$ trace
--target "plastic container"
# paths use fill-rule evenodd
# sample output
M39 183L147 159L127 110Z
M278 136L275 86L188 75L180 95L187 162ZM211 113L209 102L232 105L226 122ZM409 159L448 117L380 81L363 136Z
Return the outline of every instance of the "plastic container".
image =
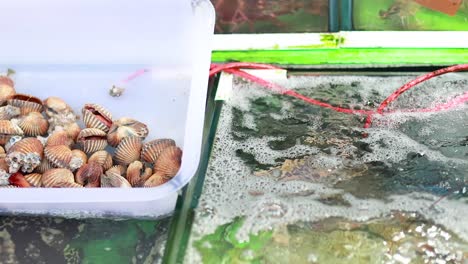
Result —
M54 189L44 188L0 189L0 214L39 214L70 217L119 217L152 218L171 213L175 205L177 193L193 176L199 163L211 49L210 44L214 29L214 12L209 0L142 0L138 1L124 0L81 0L73 1L45 0L18 0L3 3L0 30L2 37L0 44L0 69L14 68L17 93L29 93L44 99L50 96L60 96L79 113L83 104L89 102L102 104L112 112L114 119L125 116L132 117L149 125L150 133L146 140L164 137L172 137L183 150L182 166L179 172L170 182L155 188ZM150 69L150 72L128 83L122 97L113 97L108 94L111 86L140 69Z

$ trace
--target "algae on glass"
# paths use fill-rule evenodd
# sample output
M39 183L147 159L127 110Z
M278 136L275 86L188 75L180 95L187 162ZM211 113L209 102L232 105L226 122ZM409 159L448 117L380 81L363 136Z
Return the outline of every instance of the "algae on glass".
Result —
M355 30L414 30L429 31L433 30L452 31L464 31L468 30L468 2L464 1L456 14L453 16L424 7L412 0L357 0L353 2L353 22Z

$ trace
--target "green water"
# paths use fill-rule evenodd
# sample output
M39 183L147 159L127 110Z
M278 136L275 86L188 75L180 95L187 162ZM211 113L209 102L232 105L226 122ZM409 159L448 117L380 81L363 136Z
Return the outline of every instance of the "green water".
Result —
M468 207L466 187L468 181L467 114L466 107L436 114L395 114L375 119L371 129L364 131L362 127L365 117L342 114L305 104L301 101L270 93L254 85L236 81L233 95L223 106L205 181L193 222L188 251L184 263L443 263L464 263L468 258ZM301 93L333 104L356 109L373 109L388 95L416 75L406 74L368 74L303 77L291 77L285 84ZM392 105L391 109L428 107L465 92L467 87L466 74L451 74L431 81L404 95Z
M0 218L0 242L1 248L0 263L114 263L159 263L162 258L163 249L165 245L170 219L164 219L156 221L142 221L134 220L116 221L100 219L88 219L84 220L38 217L17 217L9 216Z

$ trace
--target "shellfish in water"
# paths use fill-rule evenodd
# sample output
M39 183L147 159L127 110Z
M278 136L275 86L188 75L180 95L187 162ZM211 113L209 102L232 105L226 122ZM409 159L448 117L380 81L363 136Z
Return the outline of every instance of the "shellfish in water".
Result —
M82 130L79 134L77 138L77 142L81 147L85 153L90 154L100 150L102 150L107 146L106 133L103 131L99 129L93 128L87 128Z
M14 173L20 170L26 173L31 173L34 169L40 165L43 154L43 145L38 139L34 138L25 138L17 142L9 148L7 152L6 161L9 165L9 172Z
M174 140L170 139L157 139L148 142L144 144L141 153L141 157L144 161L152 163L156 162L159 156L163 151L165 149L170 146L174 146L176 145Z
M120 143L117 147L115 151L115 155L114 158L117 163L123 165L127 165L139 159L140 158L140 154L142 147L142 143L140 138L138 137L125 137Z
M143 141L149 133L147 126L143 123L136 120L130 118L124 117L114 121L108 133L107 137L109 144L115 147L126 137L138 137Z
M103 173L103 170L101 165L97 163L93 162L91 162L81 167L77 172L75 176L75 179L76 183L83 185L85 187L99 187L100 185L100 178Z
M63 168L54 168L56 169L51 169L45 172L42 176L42 186L47 187L52 187L58 185L56 184L65 183L75 183L73 174L70 170Z
M99 129L107 133L112 125L112 116L110 112L102 106L95 104L85 104L82 110L83 120L87 128L94 128Z
M132 187L130 183L123 177L119 174L113 171L111 171L101 176L101 187L117 187L130 188Z
M16 107L20 108L21 114L21 115L25 115L31 112L42 112L43 107L42 102L40 99L31 95L23 94L15 94L8 100L8 104Z
M24 133L20 127L12 122L8 120L0 120L0 145L4 145L9 141L11 137L16 135L20 136L24 135Z
M2 104L12 97L16 92L14 88L14 83L12 79L7 76L0 76L0 104Z
M155 167L154 169L155 173L159 173L170 179L176 175L180 168L181 164L182 153L181 149L175 146L170 146L165 149L160 155L155 163Z
M30 112L19 120L18 125L23 131L26 136L34 136L45 135L47 132L49 125L48 121L44 118L42 114L37 112Z

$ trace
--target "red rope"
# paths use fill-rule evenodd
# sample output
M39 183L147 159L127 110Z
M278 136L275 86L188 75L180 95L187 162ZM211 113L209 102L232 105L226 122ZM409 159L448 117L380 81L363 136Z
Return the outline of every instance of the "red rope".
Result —
M272 65L256 63L251 63L235 62L224 64L211 64L209 74L210 77L222 71L230 73L263 86L271 90L303 101L307 103L330 109L337 112L349 114L367 115L364 127L368 129L371 125L374 114L386 114L398 112L409 113L426 112L436 112L451 109L467 102L468 100L468 92L458 96L447 102L437 105L433 108L411 109L405 109L401 110L384 112L385 108L394 101L402 94L418 84L440 75L452 72L464 71L468 70L468 64L462 64L444 68L435 71L421 76L405 84L385 99L376 110L356 110L332 105L306 96L286 88L253 75L239 69L249 69L282 69ZM148 69L142 69L122 80L124 84L149 71Z

